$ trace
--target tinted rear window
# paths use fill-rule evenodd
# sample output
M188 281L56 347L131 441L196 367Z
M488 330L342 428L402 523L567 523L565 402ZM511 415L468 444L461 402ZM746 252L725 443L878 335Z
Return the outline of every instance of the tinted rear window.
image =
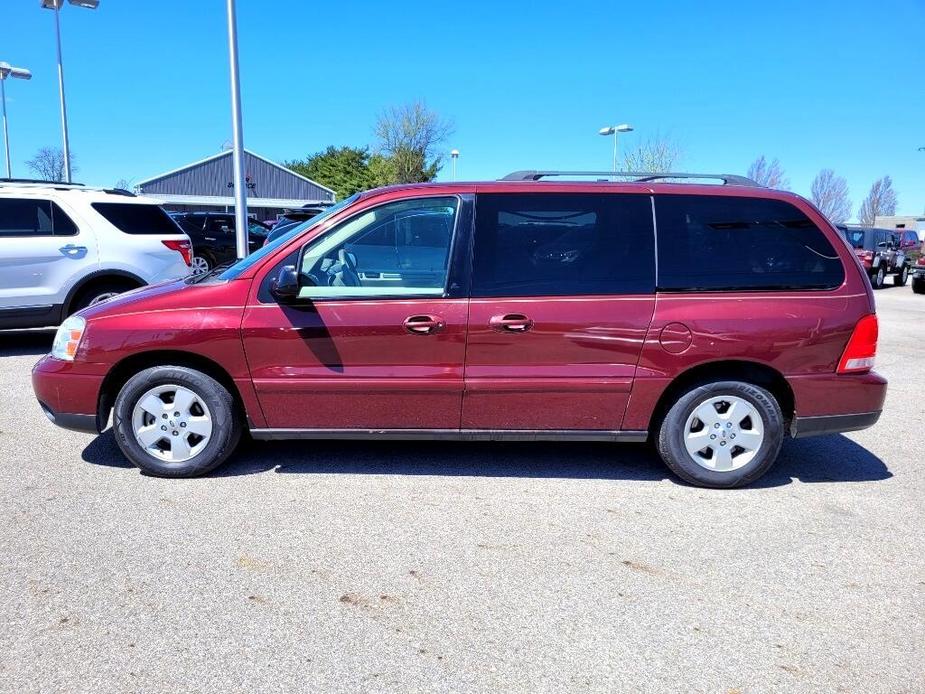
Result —
M472 296L488 297L653 293L655 283L654 242L651 201L648 195L547 194L480 194L477 198Z
M92 203L92 207L108 221L121 231L128 234L177 235L182 232L176 223L163 209L156 205L148 204L114 203Z
M795 206L780 200L722 196L663 195L655 197L659 252L659 288L667 291L830 289L837 287L844 281L844 272L841 260L821 230Z

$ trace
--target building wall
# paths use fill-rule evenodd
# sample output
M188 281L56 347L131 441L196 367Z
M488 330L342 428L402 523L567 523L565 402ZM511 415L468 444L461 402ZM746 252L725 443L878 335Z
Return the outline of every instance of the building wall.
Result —
M910 216L895 215L891 216L876 216L874 226L880 228L890 229L899 228L911 229L921 232L925 232L925 216Z

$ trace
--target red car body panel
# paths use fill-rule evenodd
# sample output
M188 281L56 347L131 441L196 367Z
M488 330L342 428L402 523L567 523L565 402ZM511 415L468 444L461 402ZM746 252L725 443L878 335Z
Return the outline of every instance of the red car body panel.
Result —
M472 299L469 310L469 331L465 372L466 393L463 402L462 429L620 429L625 408L631 392L639 354L655 304L655 295L644 296ZM511 314L522 315L533 321L533 327L524 333L501 332L490 326L490 319Z
M647 430L660 397L673 380L696 367L730 361L755 363L776 371L790 383L798 416L839 415L881 410L886 382L876 374L836 375L835 369L858 319L874 312L873 293L855 254L813 206L792 193L744 187L678 184L503 183L409 185L374 191L284 245L230 281L168 284L133 292L82 312L89 326L74 363L45 357L34 370L33 381L38 399L53 412L96 414L104 378L128 359L159 352L188 354L217 364L232 379L253 429L334 429ZM259 291L282 260L317 235L367 207L406 197L463 195L481 192L611 192L762 197L784 200L798 207L822 230L844 263L845 282L829 291L674 293L644 295L467 299L318 300L290 306L260 300ZM435 334L411 334L402 326L406 317L433 315L444 324ZM533 324L523 333L500 332L491 319L511 314L525 315Z
M467 311L465 300L436 299L401 301L314 301L309 307L251 303L243 317L243 341L256 392L270 428L403 428L414 422L417 428L458 429L462 396ZM402 324L407 317L430 314L445 323L443 328L433 335L409 333Z

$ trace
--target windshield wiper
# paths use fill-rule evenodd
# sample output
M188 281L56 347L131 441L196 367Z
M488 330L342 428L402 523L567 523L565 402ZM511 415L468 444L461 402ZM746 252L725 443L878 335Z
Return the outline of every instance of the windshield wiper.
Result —
M233 261L229 261L215 266L210 270L204 273L189 278L189 283L192 284L200 283L206 279L213 276L218 273L223 271L237 262L237 260Z

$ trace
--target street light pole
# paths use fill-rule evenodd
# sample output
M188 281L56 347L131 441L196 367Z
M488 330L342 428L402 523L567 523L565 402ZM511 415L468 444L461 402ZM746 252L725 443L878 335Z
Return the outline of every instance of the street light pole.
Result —
M41 0L41 7L54 10L58 67L58 76L63 139L63 152L65 176L66 182L72 182L71 164L65 95L59 13L65 0ZM100 0L67 0L70 4L88 9L97 9Z
M2 109L3 131L5 146L5 152L6 172L7 178L12 178L11 169L10 144L9 140L8 123L5 94L5 81L9 77L28 80L31 79L31 73L28 69L15 67L5 62L0 62L0 101L2 101Z
M235 0L227 0L227 11L229 54L231 82L234 187L236 230L236 250L238 259L248 256L248 221L245 174L243 162L243 140L237 36Z
M66 106L63 69L59 16L60 10L60 3L55 2L54 8L58 69L58 76L60 100L60 111L62 124L63 142L63 153L65 176L66 183L71 183L72 179Z
M453 149L450 154L451 154L452 164L452 179L454 183L457 179L457 161L460 153L458 149Z
M633 129L631 125L624 124L613 126L605 126L599 130L599 134L603 136L613 135L613 153L612 170L615 174L617 171L617 141L618 133L631 132Z

